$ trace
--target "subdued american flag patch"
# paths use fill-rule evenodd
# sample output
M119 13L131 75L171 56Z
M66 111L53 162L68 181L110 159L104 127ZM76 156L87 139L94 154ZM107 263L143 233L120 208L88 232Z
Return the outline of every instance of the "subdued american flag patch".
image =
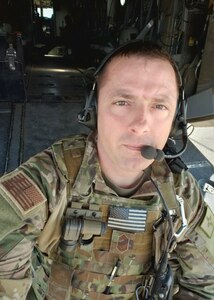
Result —
M17 173L13 174L13 173L5 178L6 179L1 179L1 187L6 194L12 201L20 211L23 214L21 215L25 215L29 212L34 208L38 206L42 203L46 201L46 199L39 189L35 184L24 172L20 171Z
M111 206L109 215L108 220L108 225L109 227L125 231L140 232L144 232L146 227L147 213L147 211L143 209L133 208L128 208L113 206Z

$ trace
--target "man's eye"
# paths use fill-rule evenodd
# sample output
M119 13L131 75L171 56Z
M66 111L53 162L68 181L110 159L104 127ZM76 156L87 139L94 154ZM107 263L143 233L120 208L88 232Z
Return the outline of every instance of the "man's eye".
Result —
M167 107L164 105L158 104L154 106L156 107L155 108L162 110L167 110Z
M128 105L127 101L121 100L120 101L116 101L115 104L119 106L123 106Z

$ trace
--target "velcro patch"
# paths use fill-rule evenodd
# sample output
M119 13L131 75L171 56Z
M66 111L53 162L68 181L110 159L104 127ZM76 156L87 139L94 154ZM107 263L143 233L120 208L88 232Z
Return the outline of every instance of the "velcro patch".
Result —
M24 217L25 216L34 209L38 207L43 203L47 200L46 199L42 193L32 180L22 171L19 171L19 172L8 175L5 179L1 179L1 181L0 185L2 189L12 202L21 213Z
M207 206L206 211L206 213L202 222L200 225L201 226L196 227L196 231L203 240L205 242L206 248L212 256L212 261L213 263L214 253L214 249L213 245L214 237L214 215L212 211L209 206ZM201 239L198 239L199 244L201 247L200 242ZM207 250L203 250L205 254L206 251Z
M207 207L206 214L200 226L201 228L209 238L211 238L213 234L214 230L214 215L208 205Z
M144 209L119 207L115 206L111 206L108 221L108 226L112 228L117 228L115 229L131 232L144 232L146 227L147 215L147 211Z

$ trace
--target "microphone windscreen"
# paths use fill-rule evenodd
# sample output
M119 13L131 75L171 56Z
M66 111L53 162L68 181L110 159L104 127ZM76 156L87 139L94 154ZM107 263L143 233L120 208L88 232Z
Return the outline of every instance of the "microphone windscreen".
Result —
M151 146L147 145L146 145L142 147L141 150L141 154L144 158L149 159L154 159L157 155L157 150Z
M164 158L164 152L162 150L156 149L153 147L148 145L144 145L146 146L143 146L141 150L141 154L144 158L149 159L153 159L157 161L162 161Z

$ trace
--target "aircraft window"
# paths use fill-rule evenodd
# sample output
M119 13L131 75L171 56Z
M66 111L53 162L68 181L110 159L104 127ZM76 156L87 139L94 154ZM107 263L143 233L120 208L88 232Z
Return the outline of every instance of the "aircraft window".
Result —
M42 8L43 13L42 14L44 18L52 18L54 11L53 13L53 8ZM37 13L38 11L39 16L41 16L41 8L37 8Z

